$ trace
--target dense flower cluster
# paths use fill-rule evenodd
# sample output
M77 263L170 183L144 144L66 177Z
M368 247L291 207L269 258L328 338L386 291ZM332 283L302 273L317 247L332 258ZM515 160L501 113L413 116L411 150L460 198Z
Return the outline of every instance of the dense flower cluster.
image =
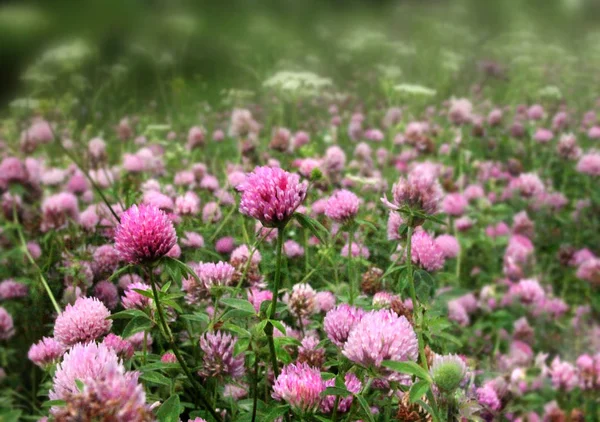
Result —
M73 305L69 304L61 314L57 317L54 327L54 336L60 343L66 346L71 346L80 342L86 343L95 340L108 333L112 325L112 320L108 319L110 312L103 303L96 298L88 297L82 297L77 299Z
M350 330L347 340L344 344L342 353L352 361L366 367L372 367L379 368L384 360L405 361L415 361L418 354L418 348L416 335L412 327L405 317L401 317L389 310L380 310L366 313L354 327Z
M300 182L299 176L285 171L277 167L257 167L252 173L248 174L243 182L236 186L236 189L242 193L240 204L240 212L258 220L266 227L277 227L287 222L295 211L303 202L306 196L308 186L306 182Z
M177 241L177 237L171 221L164 212L153 205L134 205L119 216L121 220L115 231L115 247L124 261L131 263L145 263L152 262L167 254Z

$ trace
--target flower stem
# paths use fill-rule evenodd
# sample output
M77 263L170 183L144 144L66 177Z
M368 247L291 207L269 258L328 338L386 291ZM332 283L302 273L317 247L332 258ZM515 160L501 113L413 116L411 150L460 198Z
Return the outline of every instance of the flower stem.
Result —
M412 216L408 222L408 226L406 248L406 256L409 285L410 294L413 306L413 320L418 340L419 354L422 366L426 369L428 369L427 358L425 354L423 335L419 326L419 303L417 300L414 279L412 261L412 236L413 232L412 221Z
M349 294L349 304L353 306L355 297L354 296L355 292L354 279L353 258L352 247L354 235L354 230L352 227L348 232L349 238L348 261L347 267L348 269Z
M275 318L277 302L280 283L281 273L282 253L284 233L284 227L279 227L278 230L276 252L276 268L274 278L274 283L272 292L273 296L269 314L268 317L270 321ZM275 378L277 378L279 374L276 352L273 337L273 324L269 321L265 327L265 334L267 335L273 370Z
M410 293L413 306L413 322L418 341L419 355L422 367L426 370L428 370L428 365L423 336L420 324L421 315L420 314L420 305L417 300L414 279L412 261L412 236L413 232L412 221L413 223L412 217L409 217L408 223L407 240L406 246L407 266ZM434 421L438 421L439 419L435 398L431 390L429 390L427 396L434 413L432 417Z
M16 208L14 211L14 220L15 226L21 245L23 251L29 262L33 265L37 272L40 280L57 314L61 314L61 309L56 300L51 290L47 281L43 275L42 271L33 258L28 250L26 241L22 232L20 224L17 217Z
M176 343L174 340L172 333L166 321L160 300L152 268L147 268L151 285L153 296L157 310L157 311L163 334L175 354L176 358L193 388L205 407L215 420L219 422L222 420L219 414L215 411L206 397L206 394L203 387L195 380L190 370L182 356Z
M255 353L254 360L255 358L253 376L252 380L253 384L253 400L252 413L252 417L251 421L254 422L256 421L257 410L258 394L258 380L259 362L258 357Z

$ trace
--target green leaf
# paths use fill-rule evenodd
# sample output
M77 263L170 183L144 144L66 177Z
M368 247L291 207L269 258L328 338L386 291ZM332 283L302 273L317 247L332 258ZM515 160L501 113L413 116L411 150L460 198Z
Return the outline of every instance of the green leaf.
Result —
M368 418L370 422L375 422L375 420L373 416L369 405L365 398L361 395L355 395L355 397L358 401L364 412Z
M382 362L382 366L386 367L397 372L416 376L424 380L431 380L429 373L425 369L414 362L400 362L387 360Z
M178 394L173 394L161 405L156 414L158 421L163 422L179 422L179 415L181 411L180 400Z
M250 313L250 312L242 310L236 309L232 309L228 311L221 317L222 322L232 318L245 318L256 315L255 314L255 312Z
M170 387L171 383L170 379L158 372L152 371L151 371L143 373L140 377L141 379L148 382L156 384L168 386Z
M422 398L426 393L430 387L430 382L426 380L422 380L413 384L410 390L409 396L411 404L418 400Z
M181 315L181 318L184 319L195 322L206 323L207 325L210 321L210 319L208 315L200 313L197 313L193 314L187 314Z
M224 298L220 300L221 303L226 305L235 309L241 310L252 314L256 314L256 311L253 305L248 301L243 299L231 298Z
M385 278L398 271L402 272L407 269L405 265L395 266L391 265L382 276L382 278Z
M415 283L415 288L417 296L420 302L428 303L433 296L435 289L435 282L432 276L427 272L420 269L415 271L414 275Z
M407 225L403 223L399 227L398 232L401 238L404 238L406 235L408 231L408 225Z
M321 372L321 375L322 379L326 381L332 379L336 377L336 375L332 373L326 372Z
M230 331L237 334L239 339L245 338L249 338L253 335L247 330L235 324L232 324L227 322L223 324L222 329Z
M171 285L171 281L167 281L160 290L164 293L167 293Z
M122 335L123 338L126 338L138 332L143 331L150 330L153 326L153 322L146 317L137 316L130 320L130 321L124 329Z
M463 344L462 343L458 338L446 332L438 332L440 333L436 333L436 336L440 337L452 342L457 345L457 346L462 347Z
M179 369L180 367L179 363L175 362L176 363L168 363L162 362L158 361L160 362L156 362L145 365L139 368L139 371L141 371L145 373L158 370Z
M141 289L133 288L135 289L131 289L141 295L149 298L152 299L154 298L153 293L150 289L146 290L145 289ZM161 298L165 295L161 295L159 297Z
M75 383L79 392L83 392L84 388L85 388L85 384L79 379L75 379Z
M22 410L3 410L0 414L0 421L5 422L17 422L19 421L22 414Z
M346 389L335 387L327 387L321 394L322 398L323 397L331 395L336 396L346 397L352 394L351 392Z
M442 225L446 225L446 222L438 217L437 217L430 215L424 215L423 217L424 219L432 221Z
M340 373L335 379L335 387L337 387L341 389L346 389L345 379Z
M130 264L129 264L124 267L121 268L112 274L108 279L108 281L112 281L114 279L119 277L129 270L134 266Z
M300 225L304 228L309 230L313 235L317 237L322 244L327 244L328 230L323 226L316 220L306 215L299 213L294 213L294 217Z
M267 421L265 422L270 422L275 420L286 413L288 411L289 407L288 405L284 405L282 406L277 406L272 409L271 410L262 420Z
M417 400L416 403L417 404L427 411L430 415L434 415L434 419L436 414L433 410L429 404L422 400Z
M355 222L361 225L365 225L371 228L375 231L377 232L378 230L374 223L371 222L363 219L356 219Z
M284 325L279 321L275 320L269 320L270 323L279 331L285 336L286 334L286 329Z
M148 319L150 319L150 318L147 314L142 311L138 309L129 309L127 310L121 311L110 315L108 318L113 320L118 319L130 319L136 317L144 317Z
M66 405L66 401L64 400L47 400L49 401L45 401L42 405L42 407L52 407L54 406L61 407Z

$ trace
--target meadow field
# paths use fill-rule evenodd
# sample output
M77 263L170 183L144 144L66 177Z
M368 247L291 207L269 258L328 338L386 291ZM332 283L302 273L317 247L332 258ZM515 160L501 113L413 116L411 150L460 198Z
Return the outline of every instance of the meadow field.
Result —
M74 2L59 0L52 4L26 2L0 5L0 56L3 68L0 98L0 421L114 422L291 421L315 422L454 421L573 422L600 421L600 5L583 0L519 1L244 2Z

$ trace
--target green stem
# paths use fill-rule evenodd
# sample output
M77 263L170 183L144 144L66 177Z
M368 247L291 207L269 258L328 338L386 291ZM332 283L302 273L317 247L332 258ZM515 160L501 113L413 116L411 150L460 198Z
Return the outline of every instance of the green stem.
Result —
M331 422L335 422L337 421L338 413L338 408L340 400L340 396L338 395L337 395L335 400L333 410Z
M458 287L462 286L461 285L461 279L462 255L463 257L462 247L460 247L458 252L456 264L456 282ZM456 239L459 243L460 245L459 239L458 232L456 229L453 218L450 218L450 221L451 229Z
M355 289L354 282L353 259L352 248L354 233L354 229L350 229L348 232L349 236L348 262L347 266L348 270L349 294L349 304L353 306L355 297L354 298Z
M162 330L163 334L170 346L186 376L192 385L197 395L214 419L220 422L222 420L219 414L215 411L206 397L203 387L197 383L181 354L170 329L166 321L160 300L154 277L153 269L151 267L146 269L149 275L153 296Z
M426 369L428 369L427 359L425 353L423 336L421 330L418 326L419 316L419 304L417 301L413 272L411 247L412 249L412 236L413 232L412 221L412 217L410 217L408 223L406 250L407 271L408 275L410 293L413 306L413 321L418 340L419 354L422 366Z
M410 294L413 305L413 322L418 341L419 353L421 364L426 371L428 368L427 357L425 353L425 348L423 336L420 324L421 317L420 312L420 305L417 300L413 274L412 257L412 239L413 229L412 224L413 220L410 216L408 221L407 242L406 248L407 262L407 268L409 283ZM438 421L439 418L434 395L430 389L427 394L430 405L434 412L433 417L434 421Z
M147 359L147 339L148 331L146 330L144 330L143 345L143 349L142 362L145 366Z
M252 417L251 421L254 422L256 421L257 408L258 394L258 380L259 362L258 357L255 353L254 359L255 358L254 366L253 383L253 398Z
M304 264L305 268L305 273L309 272L308 268L309 268L310 257L309 246L309 235L308 230L305 229L303 235L304 233L304 254L305 260Z
M31 265L33 265L37 272L41 282L57 314L61 314L61 309L56 300L50 288L48 283L39 267L29 252L26 241L22 232L21 227L18 221L16 209L14 211L14 221L17 232L21 245L22 249L24 253Z
M115 218L117 222L120 222L120 218L114 210L102 190L93 179L90 175L88 171L82 166L71 152L66 148L64 146L59 138L53 133L53 135L55 142L66 156L70 158L73 163L75 164L88 180L92 186L99 195L104 203L108 208L111 213Z
M272 301L268 318L271 320L275 317L281 274L282 253L284 233L285 226L283 227L278 228L276 256L276 269L274 277L274 283L272 292L273 294ZM265 327L265 333L267 336L271 358L273 371L276 379L279 374L276 352L273 337L273 324L269 321Z

